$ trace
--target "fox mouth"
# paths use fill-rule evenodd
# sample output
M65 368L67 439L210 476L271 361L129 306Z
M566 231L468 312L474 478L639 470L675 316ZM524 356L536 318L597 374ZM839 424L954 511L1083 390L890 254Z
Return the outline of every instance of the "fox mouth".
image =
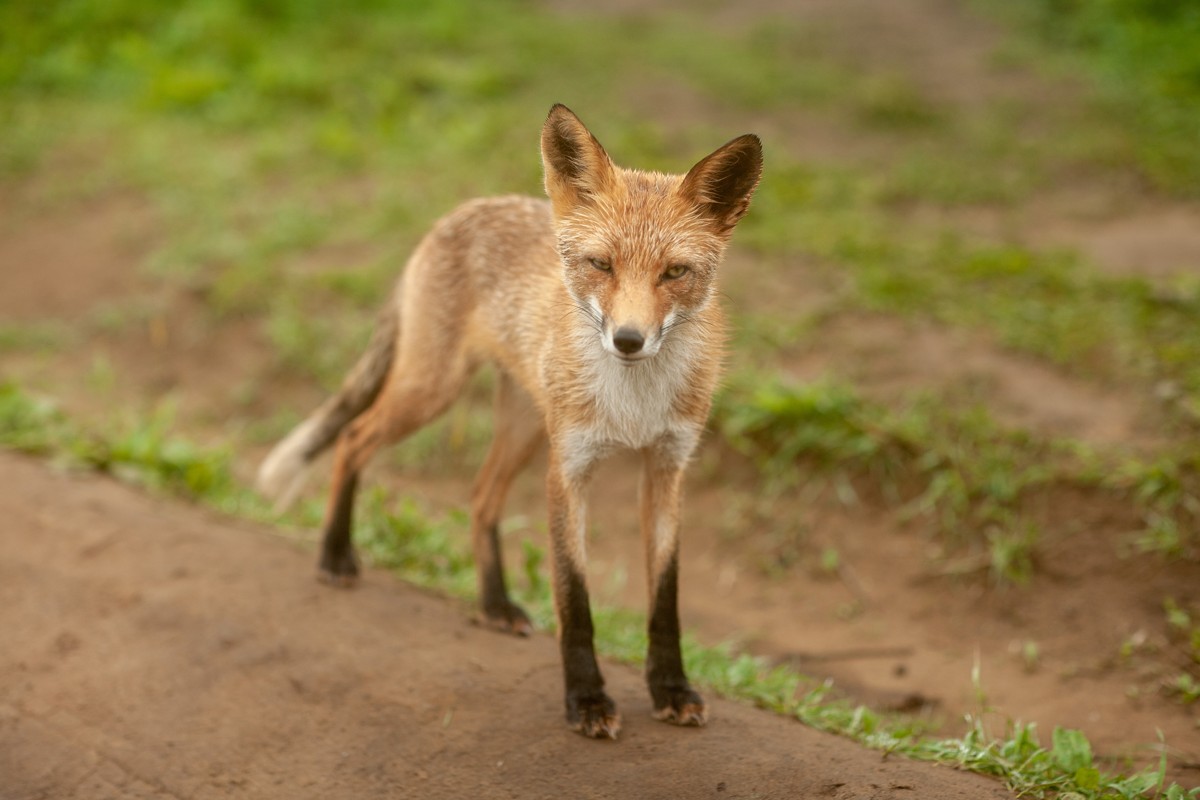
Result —
M621 352L614 347L605 346L604 351L623 367L628 368L632 368L651 359L657 353L657 348L650 350L644 349L631 353L625 353Z
M649 361L655 357L659 351L658 343L655 343L651 346L632 353L626 353L619 351L616 347L606 346L602 349L624 368L632 368Z

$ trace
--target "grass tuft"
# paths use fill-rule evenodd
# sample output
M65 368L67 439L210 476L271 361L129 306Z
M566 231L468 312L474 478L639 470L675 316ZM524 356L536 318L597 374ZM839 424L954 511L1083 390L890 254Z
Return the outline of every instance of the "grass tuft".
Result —
M898 410L869 403L847 385L826 379L799 385L749 371L734 377L715 403L714 426L729 445L750 459L763 479L762 494L771 498L824 474L850 480L905 507L908 514L928 521L948 552L965 549L983 554L978 561L966 560L963 568L986 567L999 582L1027 583L1035 575L1042 525L1032 495L1063 490L1083 490L1117 498L1139 510L1146 525L1135 537L1137 548L1172 558L1193 558L1200 543L1194 533L1200 507L1200 466L1186 447L1175 455L1163 454L1151 464L1099 453L1076 442L1043 442L1020 430L1004 430L982 407L955 411L934 397L917 398ZM854 492L840 494L853 500Z

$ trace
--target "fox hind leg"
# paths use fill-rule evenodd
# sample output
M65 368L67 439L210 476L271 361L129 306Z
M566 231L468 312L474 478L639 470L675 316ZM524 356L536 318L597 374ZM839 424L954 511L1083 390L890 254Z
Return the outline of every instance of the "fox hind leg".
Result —
M353 506L356 493L359 472L349 468L351 443L349 434L344 432L337 442L335 454L335 466L331 493L326 513L318 576L322 581L335 586L347 587L353 584L359 573L359 565L351 540Z
M439 416L457 397L470 372L461 359L449 358L436 366L399 363L395 365L389 380L372 405L344 429L336 445L332 486L326 513L318 576L335 587L352 585L360 571L351 538L354 501L361 472L379 447L399 441ZM421 376L422 381L412 380L409 375Z
M476 479L473 492L471 522L472 538L483 618L488 626L523 636L532 632L532 625L527 614L509 598L504 576L499 534L499 523L505 499L513 480L532 458L543 438L544 426L540 413L529 396L508 375L500 373L496 390L493 440L484 463Z

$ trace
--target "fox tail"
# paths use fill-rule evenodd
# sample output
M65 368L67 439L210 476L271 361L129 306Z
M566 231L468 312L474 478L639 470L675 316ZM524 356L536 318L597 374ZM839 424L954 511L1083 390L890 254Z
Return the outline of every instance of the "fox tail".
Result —
M378 395L391 368L396 349L398 330L398 303L394 298L382 314L366 351L345 378L338 392L327 400L273 448L259 468L257 476L257 487L260 493L274 501L276 511L281 512L290 507L302 490L310 468L317 457L334 443L342 429L372 404Z

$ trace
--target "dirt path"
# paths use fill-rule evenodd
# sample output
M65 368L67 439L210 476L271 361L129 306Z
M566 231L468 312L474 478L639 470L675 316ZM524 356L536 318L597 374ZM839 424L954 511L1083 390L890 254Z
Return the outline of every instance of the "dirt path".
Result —
M37 462L0 454L0 625L6 643L0 659L0 798L331 797L664 797L1000 798L1008 795L993 781L941 767L892 759L765 712L717 699L708 729L680 730L653 721L637 671L611 663L605 668L613 695L623 704L627 727L618 743L591 742L568 731L560 720L558 657L551 637L515 640L471 626L465 610L373 571L356 592L331 591L312 580L310 555L259 528L150 498L104 479L56 474Z

